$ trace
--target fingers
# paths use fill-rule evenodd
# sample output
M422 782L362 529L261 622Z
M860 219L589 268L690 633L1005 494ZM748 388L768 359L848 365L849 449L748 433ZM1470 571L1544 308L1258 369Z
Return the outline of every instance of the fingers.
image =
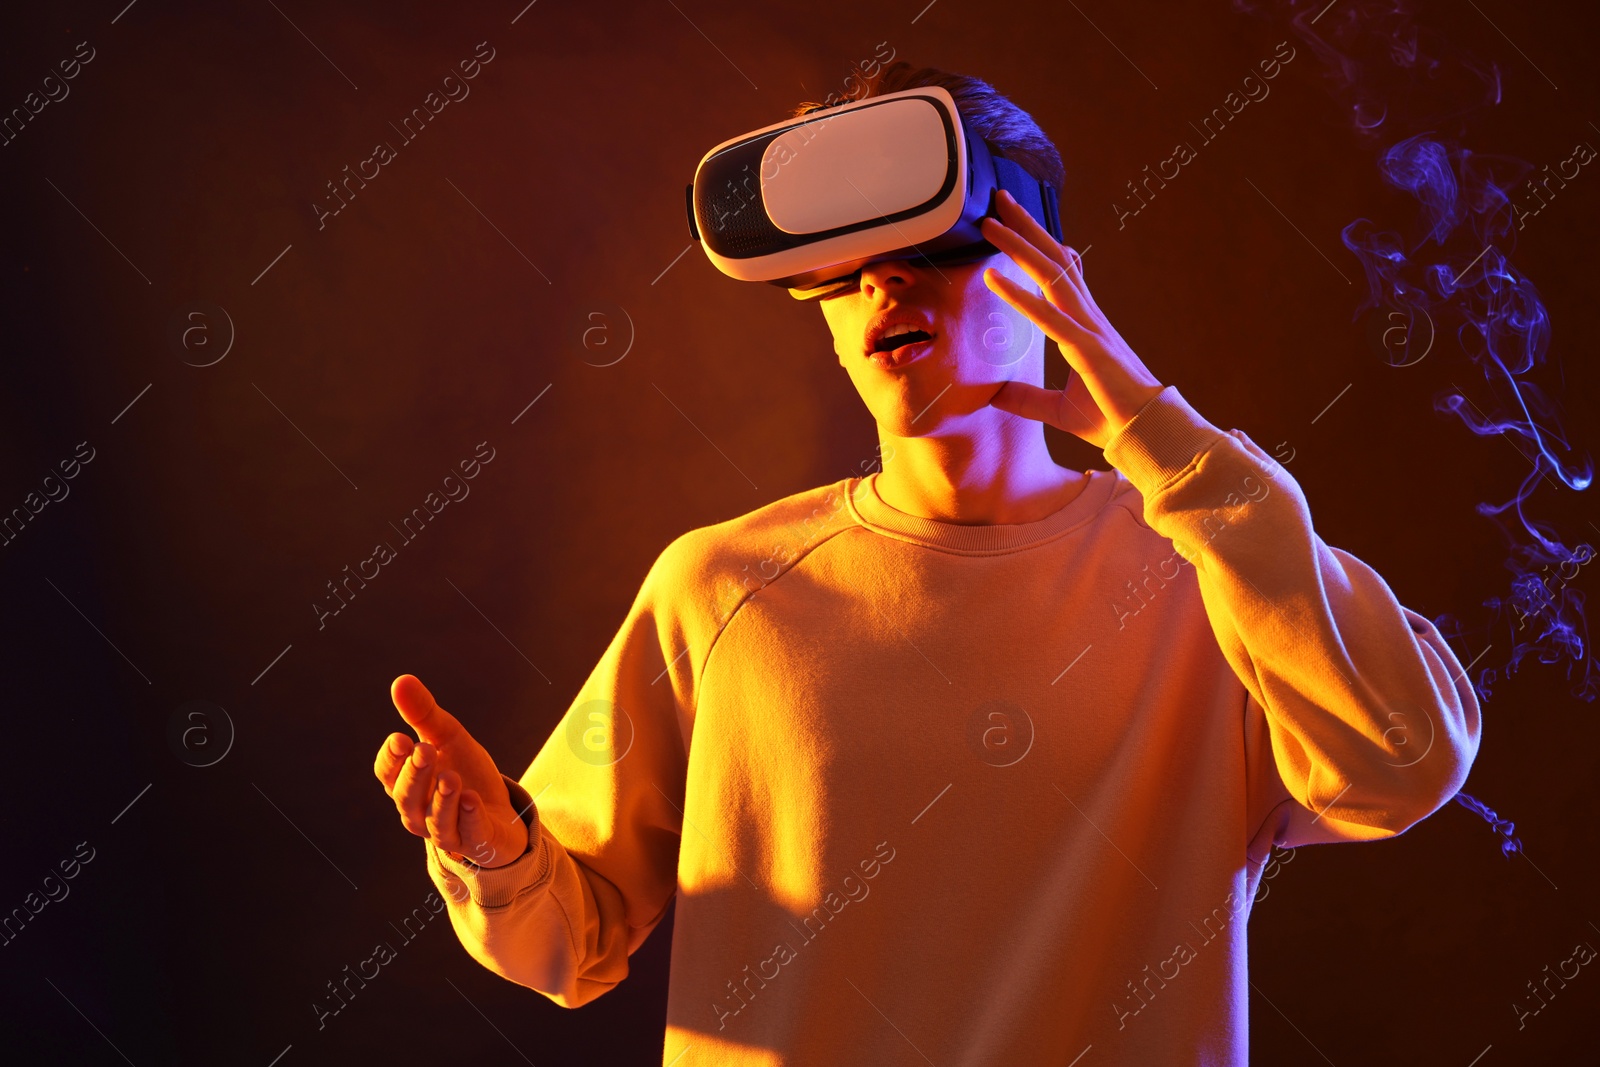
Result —
M455 787L461 792L453 840L448 846L435 840L435 845L459 856L465 856L480 867L499 867L499 850L493 846L494 825L483 808L483 798L478 796L477 790L459 788L459 784Z
M1071 366L1080 373L1087 373L1080 350L1088 345L1092 335L1088 329L1046 297L1032 292L995 268L985 268L983 278L991 288L1039 326L1043 331L1060 345L1063 355Z
M464 790L461 795L459 820L457 829L458 847L453 850L482 866L491 866L495 857L495 850L489 845L492 834L491 825L486 817L481 797L474 790Z
M997 221L1019 235L1023 237L1060 268L1070 268L1072 264L1065 248L1051 236L1037 220L1019 204L1008 191L1001 190L995 199L1002 217ZM1054 276L1059 272L1053 269L1047 276Z
M431 744L424 742L415 746L410 757L406 759L399 772L392 795L404 826L414 835L427 837L429 832L426 822L426 812L433 789L436 767L436 751Z
M381 747L374 761L374 773L383 785L387 794L392 796L397 777L413 747L412 739L405 734L395 733L389 736Z
M985 279L991 275L1006 280L1012 291L1027 294L1040 308L1048 308L1054 318L1068 322L1081 331L1096 323L1096 317L1073 285L1062 277L1063 270L1015 234L996 228L985 228L986 236L1015 262L1040 289L1037 294L1025 284L1016 282L998 268L992 266L985 269ZM1052 279L1049 269L1056 271L1056 277Z
M1080 253L1059 243L1007 193L998 198L1003 219L985 219L982 225L986 239L1018 262L1040 286L1042 291L1050 295L1068 311L1087 324L1104 318L1083 279L1083 259Z
M1016 260L1047 293L1061 293L1068 304L1087 305L1091 303L1081 272L1081 256L1057 242L1040 224L1007 193L997 196L1001 219L986 218L981 225L986 239Z
M397 678L391 685L391 697L402 718L416 730L420 739L438 746L447 746L464 732L459 722L451 715L438 706L431 693L415 676L407 674Z
M1083 277L1083 259L1080 253L1056 240L1032 215L1018 204L1009 192L1003 191L998 199L1003 218L999 221L1041 250L1055 263L1066 269L1066 276L1073 281L1083 297L1092 300ZM1059 272L1052 272L1051 278L1059 277Z
M1063 356L1097 410L1109 414L1122 408L1112 403L1112 390L1108 385L1108 377L1126 376L1126 370L1118 365L1095 333L1080 324L1045 297L1034 293L992 268L988 268L983 276L990 287L1034 322L1051 338L1056 341ZM1091 426L1102 420L1090 419L1080 406L1077 413ZM1056 421L1057 428L1064 428L1063 423ZM1063 390L1063 399L1070 399Z
M435 846L448 852L460 852L457 834L460 793L460 777L453 771L445 770L438 774L430 809L427 816L427 827Z

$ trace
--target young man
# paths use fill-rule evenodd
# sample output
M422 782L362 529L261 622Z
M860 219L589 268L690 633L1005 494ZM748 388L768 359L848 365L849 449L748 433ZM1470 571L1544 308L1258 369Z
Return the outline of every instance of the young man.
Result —
M1388 838L1432 813L1461 787L1479 743L1479 704L1440 633L1361 561L1321 540L1295 480L1241 431L1220 431L1145 367L1092 299L1078 257L1005 197L983 232L1001 253L965 267L878 261L820 303L838 357L877 423L884 466L682 535L658 556L615 638L520 781L512 781L412 675L395 680L392 700L421 741L391 734L374 768L425 853L463 946L484 965L571 1008L593 1000L627 976L628 960L677 896L664 1064L1245 1064L1247 1055L1246 919L1272 846ZM1058 186L1060 159L1029 117L981 81L895 64L867 95L936 82L953 92L965 125ZM1054 464L1044 445L1044 421L1100 447L1111 470L1070 471ZM1040 389L1045 334L1057 341L1073 372L1063 393ZM878 341L904 324L931 336L885 354Z

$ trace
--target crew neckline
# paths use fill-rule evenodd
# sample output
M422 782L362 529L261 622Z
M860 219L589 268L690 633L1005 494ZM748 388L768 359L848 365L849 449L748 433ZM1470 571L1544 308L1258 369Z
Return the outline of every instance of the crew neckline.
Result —
M1117 472L1090 468L1083 471L1089 480L1070 502L1038 521L1018 524L960 524L912 515L894 508L880 497L875 483L879 473L847 479L846 506L856 521L869 529L900 540L958 554L983 555L1003 554L1029 548L1071 532L1107 504L1118 481Z

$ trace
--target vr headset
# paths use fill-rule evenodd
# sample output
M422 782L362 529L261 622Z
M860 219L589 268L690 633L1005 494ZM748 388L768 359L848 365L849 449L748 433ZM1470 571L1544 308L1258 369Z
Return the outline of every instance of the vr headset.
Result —
M1057 189L1036 178L965 127L950 92L931 86L895 92L824 109L752 131L718 144L703 156L685 193L690 232L719 271L733 278L785 286L796 299L813 300L856 288L864 264L901 258L921 268L970 263L999 253L978 228L983 216L999 217L994 194L1004 188L1057 240L1062 240Z

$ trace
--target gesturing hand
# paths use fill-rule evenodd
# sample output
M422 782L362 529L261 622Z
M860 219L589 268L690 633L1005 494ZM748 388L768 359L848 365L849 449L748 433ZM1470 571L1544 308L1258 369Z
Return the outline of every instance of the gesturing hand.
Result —
M1101 449L1162 386L1112 326L1094 302L1083 279L1081 255L1058 242L1004 190L997 197L1001 219L985 218L981 224L984 238L1015 261L1039 285L1043 296L1033 293L991 267L983 273L988 286L1056 341L1074 373L1060 392L1013 380L1005 383L990 402L991 406L1068 431Z
M529 827L514 808L502 777L488 753L451 714L439 707L428 690L413 675L402 675L393 682L390 696L405 722L419 734L417 743L404 733L390 734L374 761L374 771L399 810L401 822L412 834L431 840L437 848L485 867L499 867L519 859L529 845Z

